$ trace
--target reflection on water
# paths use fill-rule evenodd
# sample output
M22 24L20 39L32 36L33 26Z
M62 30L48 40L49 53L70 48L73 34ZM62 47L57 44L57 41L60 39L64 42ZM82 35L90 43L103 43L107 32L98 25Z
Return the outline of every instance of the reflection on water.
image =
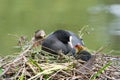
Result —
M113 4L115 5L111 5L109 9L109 11L116 17L112 20L111 20L110 24L109 22L110 30L109 28L111 38L110 38L112 41L112 49L116 50L116 54L117 52L119 55L120 51L120 4L115 4L117 5Z
M111 4L111 5L100 4L100 5L94 6L90 8L88 10L90 14L93 14L94 16L93 17L95 17L94 19L91 20L95 20L95 21L93 21L92 23L94 22L95 23L95 22L98 23L98 22L96 22L96 19L95 19L96 17L95 16L96 14L100 14L101 12L104 12L107 15L106 19L109 19L105 21L106 23L105 25L102 26L106 27L106 29L107 30L105 35L109 36L109 40L111 44L111 49L114 50L114 53L119 54L120 53L120 4ZM102 20L101 20L102 21Z
M120 17L120 4L112 4L114 5L110 5L108 9L114 16L119 17Z

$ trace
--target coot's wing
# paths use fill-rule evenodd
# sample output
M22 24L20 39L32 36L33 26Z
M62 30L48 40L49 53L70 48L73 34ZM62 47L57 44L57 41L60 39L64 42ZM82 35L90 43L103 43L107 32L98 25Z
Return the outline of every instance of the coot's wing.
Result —
M42 46L42 50L44 50L51 53L56 54L57 54L61 49L63 53L67 54L68 53L68 49L67 49L66 45L65 45L54 36L55 35L50 34L44 41L43 39Z

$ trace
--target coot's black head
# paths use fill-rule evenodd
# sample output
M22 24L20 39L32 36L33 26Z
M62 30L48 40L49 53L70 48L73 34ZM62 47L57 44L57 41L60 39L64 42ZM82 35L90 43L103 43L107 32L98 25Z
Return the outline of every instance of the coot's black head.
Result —
M79 51L78 53L76 53L75 57L76 59L80 59L84 61L88 61L91 57L91 55L88 51L84 50Z
M54 32L53 35L55 35L56 38L62 42L66 44L69 42L70 42L72 35L71 37L70 33L64 30L58 30Z

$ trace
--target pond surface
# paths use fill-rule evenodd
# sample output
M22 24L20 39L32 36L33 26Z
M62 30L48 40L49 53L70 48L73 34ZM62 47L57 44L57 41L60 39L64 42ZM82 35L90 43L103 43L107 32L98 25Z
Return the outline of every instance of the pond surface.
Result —
M87 0L81 1L83 0L75 0L77 1L69 0L63 0L65 1L57 0L50 1L48 0L0 0L0 48L0 55L3 55L14 54L15 52L14 46L16 46L18 38L14 36L19 36L24 35L28 37L30 39L32 36L35 30L40 29L44 29L47 34L48 34L53 31L59 29L65 29L70 30L78 34L78 31L84 26L89 26L87 32L90 33L83 36L84 42L88 48L92 50L96 50L100 48L102 46L110 45L104 52L108 53L113 50L114 50L114 54L119 54L120 52L120 5L120 1L116 0Z

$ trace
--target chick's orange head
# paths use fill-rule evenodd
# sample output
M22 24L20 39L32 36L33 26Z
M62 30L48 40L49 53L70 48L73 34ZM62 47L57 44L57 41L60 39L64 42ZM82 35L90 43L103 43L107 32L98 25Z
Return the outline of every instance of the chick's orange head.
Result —
M77 48L77 52L81 50L84 50L86 48L84 46L78 43L79 44L77 44L74 46L76 50Z

